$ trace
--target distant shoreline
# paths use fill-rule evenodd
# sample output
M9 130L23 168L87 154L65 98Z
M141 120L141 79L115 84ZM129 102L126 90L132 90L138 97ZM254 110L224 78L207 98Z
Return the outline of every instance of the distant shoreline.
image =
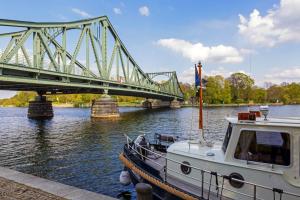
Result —
M260 104L204 104L204 107L236 107L255 106L259 106L263 105L276 106L295 105L300 105L300 104L292 104L274 103L268 103L264 104L262 103ZM72 104L53 104L53 107L56 108L89 108L92 106L88 105L76 106ZM135 107L139 108L143 106L141 104L127 103L119 103L118 106L121 107ZM198 107L198 105L196 103L195 105L189 104L184 104L186 105L181 105L181 107ZM4 106L0 105L0 108L15 108L18 106L10 105ZM23 108L27 108L29 106L23 106Z
M55 108L89 108L92 106L90 105L83 105L77 106L73 104L54 104L53 102L52 106ZM127 104L122 103L117 105L120 107L142 107L142 105L141 104L137 104L125 103ZM22 106L8 105L6 106L0 105L0 108L26 108L29 106Z
M298 104L291 104L275 103L259 103L257 104L205 104L202 106L207 107L237 107L254 106L258 106L265 105L272 106L276 106L293 105L300 105ZM186 104L188 105L182 105L182 107L198 107L198 105Z

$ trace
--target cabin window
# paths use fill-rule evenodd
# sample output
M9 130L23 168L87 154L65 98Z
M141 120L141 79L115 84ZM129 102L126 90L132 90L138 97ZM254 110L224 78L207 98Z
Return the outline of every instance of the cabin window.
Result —
M232 130L232 125L233 124L229 123L225 136L224 141L222 147L222 149L225 153L231 136Z
M288 166L290 165L290 135L284 132L266 131L242 130L239 139L235 152L234 157L237 159L266 163Z

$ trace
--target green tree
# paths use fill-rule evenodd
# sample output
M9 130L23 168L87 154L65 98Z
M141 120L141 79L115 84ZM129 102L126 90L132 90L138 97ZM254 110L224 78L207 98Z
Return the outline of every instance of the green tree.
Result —
M267 92L267 101L271 103L274 103L283 102L283 98L285 90L283 87L276 85L274 85L269 88L268 88L266 92Z
M300 103L300 84L296 83L292 83L285 86L286 90L285 88L285 95L286 93L289 97L290 101L288 103L296 104Z
M13 105L14 106L21 107L28 106L29 101L34 100L35 96L36 96L35 92L25 92L21 91L23 92L17 92L17 94L12 97L8 99L2 99L0 102L1 105L5 106L9 106Z
M222 92L223 102L224 104L228 104L231 103L232 96L231 95L231 90L230 83L229 81L225 79L224 82L224 87Z
M252 88L254 84L254 80L249 76L243 73L239 72L231 75L228 79L228 80L230 83L231 90L231 94L233 102L241 102L239 101L245 102L249 102L250 93Z
M212 76L206 77L207 82L206 84L206 88L204 92L204 102L211 104L230 103L231 97L230 91L230 87L229 82L219 75L215 76Z
M179 84L184 96L184 100L187 101L191 100L191 97L194 97L196 92L195 86L188 83L179 83Z
M264 88L260 88L256 86L254 86L251 90L251 94L250 99L254 101L256 103L265 103L267 99L267 92Z

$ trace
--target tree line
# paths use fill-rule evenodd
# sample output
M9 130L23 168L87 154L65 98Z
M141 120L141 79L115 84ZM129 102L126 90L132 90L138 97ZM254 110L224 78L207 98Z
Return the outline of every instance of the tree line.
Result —
M91 105L92 101L92 100L101 98L101 94L71 94L63 95L65 94L60 94L58 95L47 95L47 100L52 101L53 104L61 104L59 105L66 104L73 105L74 107L89 106ZM28 92L20 91L22 92L17 92L17 94L10 98L6 99L0 99L0 105L3 106L10 106L23 107L28 106L29 102L30 101L34 100L38 93L34 92ZM142 102L143 98L138 97L120 96L113 96L113 98L116 98L118 102L124 105L127 105L138 104Z
M300 104L300 84L296 83L273 85L267 88L257 87L253 78L243 73L233 73L230 77L226 78L220 75L204 77L205 81L205 88L203 91L203 97L204 103L211 104L228 104L235 103L233 104L264 103L272 103L295 104ZM75 106L90 105L93 99L98 99L102 95L98 94L70 94L66 95L48 95L47 99L51 101L55 104L71 104ZM27 106L30 100L34 100L36 93L34 92L18 92L16 95L8 99L0 99L0 106L16 106L20 107ZM185 101L189 103L195 98L197 91L194 84L180 83L180 86L183 92ZM138 104L142 102L144 98L121 96L112 96L117 99L119 103L129 104Z
M264 88L256 86L254 79L247 75L243 73L233 73L230 77L226 78L220 75L212 76L208 76L204 77L205 81L203 93L203 99L204 103L211 104L228 104L235 103L233 104L265 103L272 103L295 104L300 104L300 83L283 83L279 85L274 84L267 88ZM181 87L184 93L185 100L190 101L196 94L197 90L194 85L189 84L181 84Z

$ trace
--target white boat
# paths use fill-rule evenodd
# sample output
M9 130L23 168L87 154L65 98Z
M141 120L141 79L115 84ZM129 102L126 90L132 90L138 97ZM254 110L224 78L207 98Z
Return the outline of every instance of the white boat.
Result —
M238 116L227 118L228 126L223 143L208 143L203 140L184 140L180 141L171 136L155 134L155 142L148 141L144 135L140 135L133 141L126 135L127 142L124 147L124 151L120 154L120 158L129 174L133 183L144 182L151 184L153 188L153 194L156 199L233 199L238 200L261 199L270 200L268 199L300 200L300 119L290 118L281 119L267 118L268 108L263 106L260 111L266 116L261 118L259 112L240 113Z

